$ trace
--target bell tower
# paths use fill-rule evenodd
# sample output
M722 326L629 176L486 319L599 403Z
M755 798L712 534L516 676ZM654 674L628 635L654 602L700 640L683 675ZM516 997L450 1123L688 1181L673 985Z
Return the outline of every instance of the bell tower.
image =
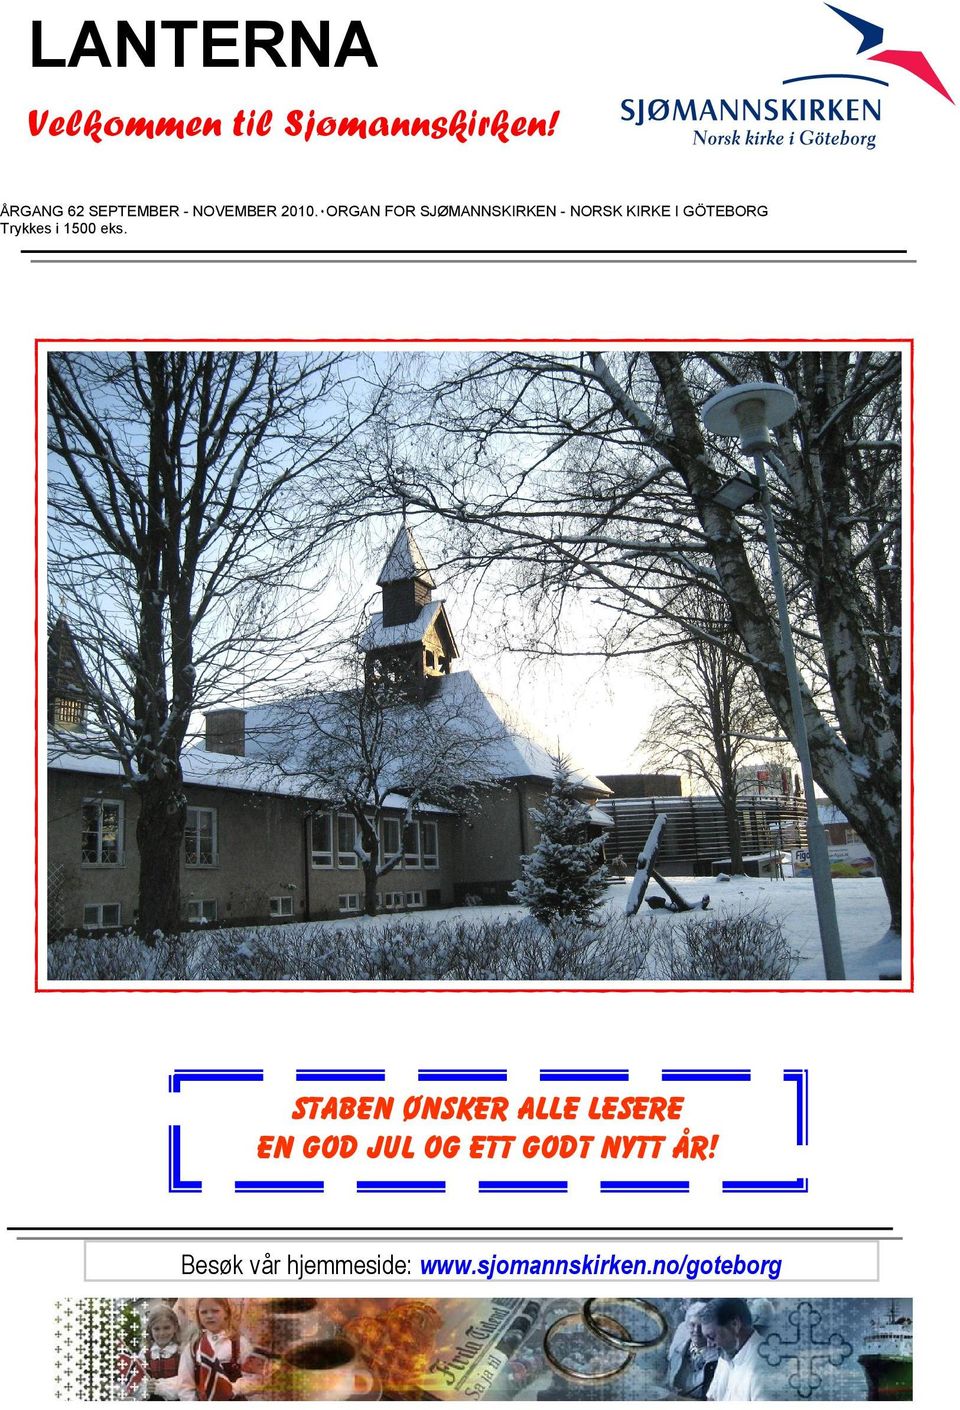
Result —
M420 686L449 673L452 663L459 655L443 602L432 598L435 582L411 530L404 524L395 537L377 581L382 597L382 611L373 614L361 641L368 674L413 687Z

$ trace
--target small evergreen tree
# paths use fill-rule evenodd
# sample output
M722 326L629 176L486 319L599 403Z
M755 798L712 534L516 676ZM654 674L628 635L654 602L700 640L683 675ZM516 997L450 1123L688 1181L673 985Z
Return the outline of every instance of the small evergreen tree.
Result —
M588 839L589 810L578 798L567 758L559 755L554 757L554 777L551 791L540 809L531 810L531 815L540 830L540 840L535 850L522 858L522 875L510 893L511 898L526 906L537 920L548 926L568 916L587 923L600 903L607 871L600 861L602 838Z

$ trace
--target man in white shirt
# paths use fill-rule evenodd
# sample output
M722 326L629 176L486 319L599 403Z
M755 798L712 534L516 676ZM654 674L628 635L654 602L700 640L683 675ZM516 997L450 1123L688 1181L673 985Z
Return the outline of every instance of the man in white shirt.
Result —
M710 1301L701 1315L701 1328L708 1346L716 1346L721 1354L715 1374L707 1392L707 1399L713 1401L740 1402L760 1401L772 1399L767 1381L767 1367L759 1355L760 1337L754 1328L750 1311L746 1302L740 1299L727 1298Z

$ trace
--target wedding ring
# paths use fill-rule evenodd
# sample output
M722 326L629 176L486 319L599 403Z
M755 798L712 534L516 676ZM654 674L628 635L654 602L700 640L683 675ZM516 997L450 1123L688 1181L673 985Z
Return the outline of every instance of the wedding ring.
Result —
M586 1372L563 1363L551 1348L551 1339L559 1328L567 1324L576 1323L585 1325L580 1311L576 1311L562 1316L552 1323L544 1337L543 1346L544 1356L553 1369L567 1379L584 1382L599 1382L611 1379L621 1374L630 1365L634 1358L634 1351L628 1351L620 1364L608 1369L594 1373ZM621 1334L624 1338L628 1337L627 1330L619 1323L603 1314L597 1314L596 1323L605 1323L614 1330L607 1335ZM603 1340L611 1344L604 1335Z
M582 1314L584 1323L599 1339L618 1350L632 1353L655 1348L665 1340L668 1330L666 1319L655 1304L640 1299L630 1298L601 1297L588 1299L584 1304ZM658 1330L653 1338L646 1340L636 1340L618 1323L612 1318L595 1310L599 1303L630 1305L638 1308L655 1323ZM612 1324L616 1331L607 1331L601 1326L602 1321Z

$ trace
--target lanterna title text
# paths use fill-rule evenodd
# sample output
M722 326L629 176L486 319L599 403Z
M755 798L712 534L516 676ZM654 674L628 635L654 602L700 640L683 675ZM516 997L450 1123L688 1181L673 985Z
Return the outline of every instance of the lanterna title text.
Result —
M126 21L100 25L94 20L84 19L74 33L52 35L44 30L43 20L32 21L32 65L36 68L76 68L86 60L103 68L137 66L148 68L161 67L247 68L268 62L275 67L344 67L349 60L356 60L371 68L379 66L362 21L353 19L332 27L330 20L312 21L310 27L296 18L284 24L273 20L178 19Z

